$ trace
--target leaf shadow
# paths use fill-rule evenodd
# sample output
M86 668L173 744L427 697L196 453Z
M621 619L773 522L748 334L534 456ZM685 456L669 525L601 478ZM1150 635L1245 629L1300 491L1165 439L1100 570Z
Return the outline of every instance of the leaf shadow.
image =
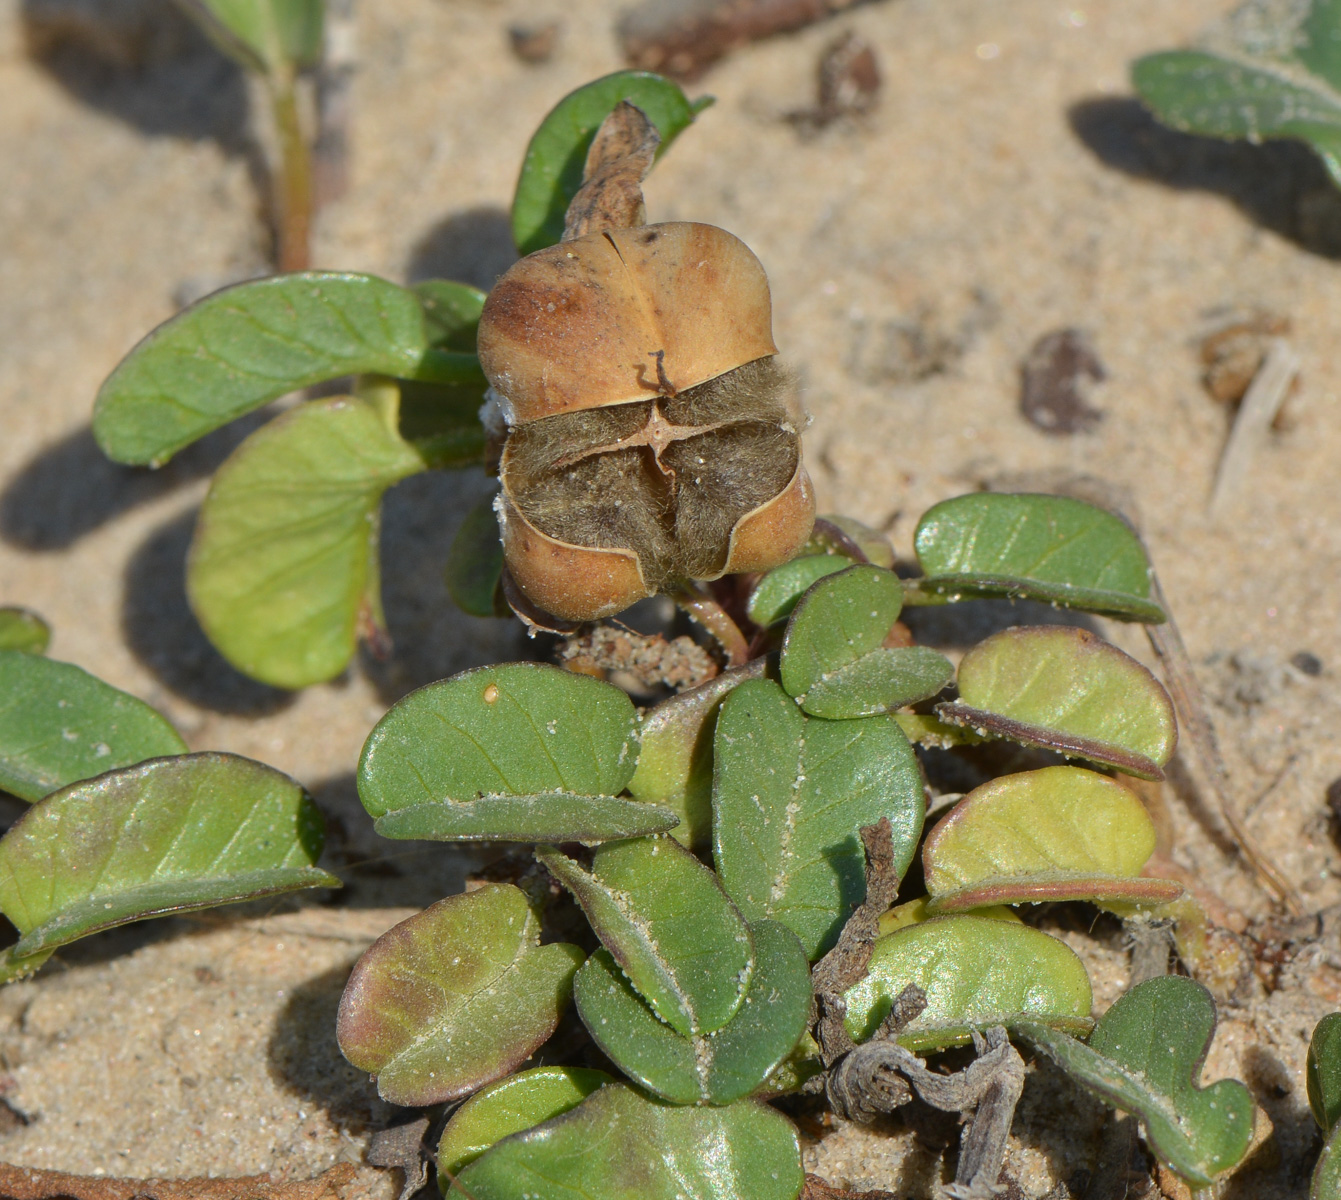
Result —
M268 1067L275 1082L321 1107L334 1125L354 1135L386 1125L398 1109L380 1098L367 1073L354 1068L342 1055L336 1036L336 1021L341 996L356 957L294 987L277 1017L267 1048Z
M1058 608L1037 601L1006 599L964 600L953 604L905 608L899 618L911 631L917 643L941 649L967 649L990 636L1016 626L1060 625L1081 628L1102 637L1102 631L1094 616L1081 611Z
M433 278L458 280L486 291L492 290L498 278L519 258L513 242L509 214L497 206L479 206L451 215L434 226L415 243L405 274L411 283Z
M185 587L186 560L198 509L193 507L154 530L129 558L124 573L124 594L121 626L130 651L167 689L202 709L241 715L269 715L293 704L296 694L255 682L235 669L212 647L190 608Z
M1326 258L1341 258L1341 196L1315 152L1300 141L1272 140L1256 145L1180 132L1163 125L1135 98L1102 97L1079 101L1067 111L1072 132L1104 163L1136 178L1157 182L1176 190L1212 192L1230 200L1249 220L1286 238L1310 252Z
M1225 1183L1224 1200L1249 1200L1253 1197L1270 1194L1303 1196L1307 1192L1309 1177L1323 1143L1323 1137L1306 1102L1302 1101L1293 1072L1277 1057L1259 1045L1246 1047L1241 1062L1244 1080L1272 1123L1272 1140L1278 1153L1274 1156L1260 1155L1232 1175Z
M113 519L211 475L243 439L274 415L270 408L250 414L190 445L159 470L127 466L109 460L98 446L88 425L41 449L0 491L0 539L27 551L48 552L64 550Z
M211 43L206 34L170 0L140 0L136 3L99 3L86 0L22 0L19 16L27 56L79 102L114 117L145 134L215 142L227 156L244 159L260 195L267 195L267 170L262 149L251 132L249 91L244 71Z

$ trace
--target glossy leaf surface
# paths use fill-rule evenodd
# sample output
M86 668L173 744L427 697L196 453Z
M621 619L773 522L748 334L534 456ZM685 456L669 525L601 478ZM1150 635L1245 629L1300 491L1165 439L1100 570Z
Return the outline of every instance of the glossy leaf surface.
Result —
M617 1084L601 1088L576 1108L550 1122L500 1142L461 1173L456 1190L448 1194L478 1200L520 1200L524 1196L560 1200L795 1200L804 1182L797 1134L789 1121L771 1108L748 1100L725 1107L679 1107L646 1098L628 1086Z
M788 693L811 715L833 718L853 718L884 712L938 693L953 676L953 668L947 659L926 647L887 648L882 645L902 609L903 590L893 572L861 564L818 580L797 604L787 628L781 655L781 680Z
M50 629L40 617L28 610L16 607L0 607L0 651L15 650L38 654L45 653L50 641Z
M833 945L852 910L865 897L865 853L857 830L888 816L892 827L895 861L901 875L915 852L925 810L923 780L914 752L894 720L883 716L850 721L829 721L805 717L777 683L762 679L743 684L728 697L719 716L715 739L714 858L724 886L748 921L778 920L795 932L812 960Z
M1156 830L1143 804L1133 792L1105 776L1078 767L1059 766L997 778L971 791L930 833L923 846L924 873L933 911L952 911L997 904L1075 899L1156 904L1176 899L1182 888L1170 880L1138 878L1156 845Z
M1313 1116L1324 1133L1332 1131L1341 1121L1341 1013L1332 1013L1322 1018L1313 1031L1306 1063L1306 1077L1307 1093Z
M428 348L424 313L415 294L374 276L331 272L303 272L242 283L207 297L155 329L124 358L99 390L92 426L99 445L110 458L123 463L160 465L197 438L279 397L316 383L354 373L414 376Z
M713 740L720 707L726 696L743 682L763 675L765 660L761 658L744 667L726 671L706 683L662 701L642 715L639 724L640 750L637 767L627 787L635 799L667 808L679 814L681 823L671 831L678 841L695 849L711 844L712 833Z
M760 626L768 626L789 616L804 592L819 579L843 570L852 565L852 561L837 554L811 554L796 558L765 574L751 593L746 610L751 621Z
M323 0L187 0L188 9L202 16L207 26L231 52L245 62L267 72L277 72L286 68L312 66L322 55Z
M533 1068L508 1077L479 1091L453 1113L440 1138L437 1155L440 1190L445 1196L455 1175L503 1138L530 1128L570 1110L603 1085L614 1082L611 1076L602 1071L575 1067L550 1066Z
M567 208L582 184L586 154L603 120L624 100L629 100L646 115L660 134L659 157L692 121L702 105L691 105L678 85L663 77L643 71L620 71L593 81L566 96L546 116L528 145L512 206L513 238L521 254L529 254L561 240Z
M1217 1021L1214 1002L1205 987L1187 978L1167 975L1140 983L1118 1000L1098 1023L1088 1046L1032 1022L1016 1029L1079 1082L1112 1105L1139 1116L1154 1154L1195 1187L1209 1187L1215 1176L1233 1167L1245 1154L1253 1132L1253 1102L1246 1088L1236 1080L1222 1080L1203 1089L1197 1085Z
M174 728L155 709L74 666L20 650L0 650L0 788L26 800L35 801L70 784L156 757L186 753L188 748Z
M34 805L0 840L0 908L22 935L13 952L20 957L46 951L96 931L162 914L214 906L311 887L339 887L340 880L315 866L324 839L321 816L306 792L291 778L265 765L232 755L212 752L157 759L67 787Z
M729 1103L752 1093L789 1054L805 1032L809 1019L812 994L808 961L794 933L776 922L762 921L751 926L757 963L745 998L735 1016L713 1034L685 1037L660 1020L639 996L608 951L599 949L579 970L574 982L574 999L582 1019L602 1051L634 1081L674 1103Z
M498 617L508 615L508 610L501 596L500 586L504 557L498 522L493 506L494 496L488 496L471 508L462 521L448 555L445 577L449 594L458 607L471 616L482 617Z
M927 578L918 582L921 591L955 597L1002 596L1028 598L1131 620L1161 622L1166 616L1151 599L1149 564L1140 539L1124 521L1099 507L1071 498L1051 495L980 493L955 498L933 506L920 520L915 536L915 551Z
M625 692L599 681L540 664L514 663L476 669L427 686L400 700L377 724L364 745L357 782L362 802L385 836L563 841L629 836L644 829L673 827L675 815L648 805L616 798L633 773L636 758L635 711Z
M1285 6L1259 0L1243 5L1209 31L1196 49L1155 54L1138 60L1132 68L1132 80L1140 96L1162 121L1180 130L1219 137L1244 138L1254 142L1273 137L1291 137L1309 142L1321 155L1334 180L1341 182L1341 57L1337 51L1336 31L1339 19L1335 0L1306 0Z
M969 1030L1029 1018L1075 1031L1088 1029L1092 995L1084 964L1065 943L1025 924L969 915L954 915L911 924L877 940L867 977L848 990L846 1025L855 1041L870 1038L889 1011L892 1000L909 984L918 984L927 994L928 1008L899 1036L900 1043L917 1052L969 1041Z
M938 717L950 723L968 726L978 732L1051 749L1114 767L1136 776L1159 779L1176 746L1177 734L1173 705L1163 687L1147 669L1115 647L1084 630L1057 626L1013 628L991 636L971 649L961 661L958 672L959 702L935 706Z
M353 969L341 1000L336 1032L341 1050L353 1065L376 1076L379 1095L394 1104L424 1106L458 1098L510 1073L552 1034L570 994L572 976L584 956L579 948L562 942L539 946L539 924L520 888L504 884L487 884L477 890L449 897L393 927L370 946Z
M395 432L378 406L350 396L305 403L277 418L247 438L217 472L200 513L188 562L187 581L191 605L211 641L232 664L249 676L278 687L299 688L335 677L349 663L360 633L382 628L378 551L380 501L387 487L426 468L422 457Z
M723 892L715 876L673 838L659 837L605 843L595 851L590 872L557 850L538 846L536 856L579 902L600 939L656 1015L683 1036L713 1032L727 1023L738 1011L755 967L753 943L744 921Z

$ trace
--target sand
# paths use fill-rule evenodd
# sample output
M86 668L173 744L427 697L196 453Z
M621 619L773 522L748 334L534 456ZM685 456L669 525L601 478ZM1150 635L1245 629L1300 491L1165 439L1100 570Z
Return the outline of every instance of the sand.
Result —
M814 418L805 445L822 507L884 527L906 557L918 515L936 500L981 487L1050 487L1069 475L1099 478L1138 518L1208 695L1249 828L1316 909L1341 902L1341 858L1329 831L1324 789L1339 775L1341 496L1336 398L1341 389L1341 197L1302 147L1223 146L1162 131L1131 100L1126 66L1137 54L1182 43L1229 6L1222 0L892 0L731 56L690 89L718 99L651 176L646 193L652 218L717 222L747 240L771 274L776 336ZM525 650L514 625L462 618L442 591L441 562L461 513L488 486L480 474L414 478L388 501L383 555L394 657L293 697L242 680L208 648L184 604L181 557L209 474L246 429L216 434L156 475L105 464L87 432L97 384L140 336L175 310L174 295L202 290L265 265L244 85L205 50L157 48L138 69L97 69L73 51L39 61L26 52L20 0L0 3L0 601L37 609L55 628L52 652L161 707L193 746L247 753L294 774L343 824L336 851L380 854L349 783L364 735L390 702L415 685ZM345 969L372 936L460 883L462 865L442 850L392 845L385 879L362 878L346 899L151 924L74 947L38 979L0 992L0 1096L31 1121L0 1135L0 1158L22 1164L119 1175L312 1173L340 1159L355 1161L388 1109L336 1055L329 1025ZM617 7L597 0L387 0L362 6L351 191L320 220L316 262L405 280L444 274L487 286L512 259L505 214L525 140L545 111L570 88L621 65L612 29ZM1255 993L1226 1014L1210 1069L1247 1078L1277 1125L1281 1166L1243 1175L1230 1196L1299 1195L1298 1165L1311 1143L1300 1072L1311 1023L1341 1000L1340 977L1322 947L1271 997ZM1220 311L1263 307L1290 319L1302 382L1226 514L1212 521L1206 507L1229 418L1201 387L1197 340ZM1039 336L1066 326L1087 330L1108 374L1091 399L1104 418L1088 433L1050 437L1019 415L1019 365ZM814 102L814 67L825 44L849 27L874 44L885 82L876 111L809 136L786 117ZM912 1136L895 1128L828 1134L809 1159L834 1181L927 1192L929 1166L904 1157ZM1249 918L1267 914L1270 901L1177 800L1175 859ZM1082 1162L1046 1130L1071 1110L1041 1087L1010 1164L1035 1196ZM553 61L530 67L509 53L506 27L552 16L563 22ZM1113 976L1100 999L1120 992L1125 955L1079 930L1075 941ZM1141 631L1108 624L1107 636L1149 660ZM366 1169L358 1187L391 1196L395 1179ZM1323 664L1316 677L1290 663L1303 650Z

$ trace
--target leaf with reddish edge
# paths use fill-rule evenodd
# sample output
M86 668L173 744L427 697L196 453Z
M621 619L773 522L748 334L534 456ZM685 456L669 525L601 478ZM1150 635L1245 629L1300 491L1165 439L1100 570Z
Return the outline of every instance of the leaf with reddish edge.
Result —
M755 967L754 946L747 925L722 889L715 875L674 839L664 836L603 843L594 853L590 872L553 847L537 846L536 856L579 902L598 936L657 1016L683 1036L714 1032L728 1022L739 1009Z
M1001 904L1082 899L1104 906L1106 901L1150 906L1175 900L1183 890L1175 881L1139 877L1156 844L1156 830L1144 806L1134 793L1111 779L1080 767L1059 766L997 778L969 793L930 833L922 850L930 912L950 912Z
M947 723L971 728L981 735L1008 739L1110 766L1139 777L1160 780L1178 741L1173 703L1161 684L1146 667L1088 631L1062 626L1014 627L985 639L965 655L958 670L959 700L936 705L936 715Z
M569 997L573 974L584 956L579 948L562 942L539 946L539 924L523 893L513 885L487 884L477 890L450 897L401 922L375 941L356 964L341 999L336 1037L347 1060L376 1077L379 1094L392 1103L420 1107L456 1099L510 1073L552 1035Z

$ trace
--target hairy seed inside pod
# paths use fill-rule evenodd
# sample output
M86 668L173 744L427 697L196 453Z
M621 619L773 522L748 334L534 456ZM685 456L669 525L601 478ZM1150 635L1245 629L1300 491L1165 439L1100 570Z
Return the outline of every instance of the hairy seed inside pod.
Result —
M800 442L784 372L771 357L755 360L686 391L656 399L560 414L516 427L511 431L502 465L503 483L517 508L536 529L559 541L590 548L631 549L637 553L649 587L658 591L687 579L714 579L725 569L732 531L744 516L776 497L790 482L799 464Z

